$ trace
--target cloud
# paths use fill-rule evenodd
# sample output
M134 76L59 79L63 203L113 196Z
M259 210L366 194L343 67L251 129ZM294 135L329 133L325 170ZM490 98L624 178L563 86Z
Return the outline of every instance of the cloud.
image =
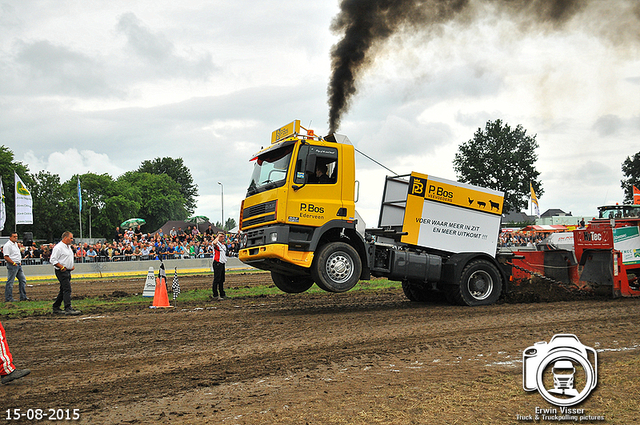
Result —
M107 154L103 154L97 153L91 150L79 150L72 148L62 152L52 152L47 157L37 155L31 150L27 151L24 155L23 161L34 173L41 170L47 171L53 174L59 175L62 182L69 180L73 175L78 174L92 173L97 174L108 174L115 178L127 171L114 164Z
M601 136L607 136L616 134L621 128L624 124L622 120L616 115L609 114L599 118L593 125L593 129Z
M109 84L104 72L105 64L99 60L61 45L54 44L46 40L27 42L20 40L15 42L13 48L16 53L5 55L0 60L0 67L4 76L0 81L0 92L14 95L25 94L32 96L45 96L58 95L83 98L102 97L114 97L123 96L123 92Z
M206 80L213 73L216 68L213 63L211 53L198 54L189 52L179 55L175 46L163 33L155 33L145 27L135 14L129 12L121 16L116 27L117 31L126 36L128 49L145 65L137 69L133 68L132 71L148 78L148 70L158 77L175 77Z

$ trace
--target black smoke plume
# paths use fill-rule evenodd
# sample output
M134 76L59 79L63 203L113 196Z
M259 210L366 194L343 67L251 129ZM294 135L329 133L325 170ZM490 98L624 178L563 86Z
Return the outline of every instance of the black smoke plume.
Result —
M565 24L596 0L342 0L340 4L340 13L334 18L331 29L336 33L343 34L343 38L333 47L331 52L332 72L328 88L329 118L329 134L333 133L339 128L342 116L348 110L352 96L356 93L358 81L364 70L373 62L377 48L399 30L420 31L428 31L441 24L456 20L470 25L480 12L489 10L501 18L517 19L520 27L524 31L548 31L561 30ZM640 8L633 0L618 0L619 4L631 9L630 12L638 17Z

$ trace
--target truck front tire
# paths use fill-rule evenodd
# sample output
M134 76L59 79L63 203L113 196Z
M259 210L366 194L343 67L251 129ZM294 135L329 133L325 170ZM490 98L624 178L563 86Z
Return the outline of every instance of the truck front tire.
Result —
M311 274L313 279L320 288L330 292L345 292L353 288L358 281L362 271L362 262L357 252L353 247L346 243L340 242L330 242L319 249L314 258L313 264L311 268Z
M291 276L278 273L272 271L271 276L274 283L278 288L284 292L289 293L300 293L304 292L309 289L313 285L314 281L310 277L306 276Z
M460 278L459 285L453 285L448 288L447 298L456 304L472 306L489 305L495 303L500 296L502 289L502 280L500 272L495 265L488 261L483 259L479 259L469 262L464 268Z

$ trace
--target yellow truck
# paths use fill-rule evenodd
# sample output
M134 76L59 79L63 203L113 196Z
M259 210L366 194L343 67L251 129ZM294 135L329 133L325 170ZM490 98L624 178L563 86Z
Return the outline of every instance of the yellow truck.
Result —
M366 229L355 208L359 187L356 177L354 147L346 136L337 134L321 137L300 125L300 121L296 120L272 133L271 144L253 156L254 168L240 214L241 245L239 255L241 261L257 268L270 271L275 285L286 293L302 293L315 284L328 292L342 292L350 290L361 280L376 276L402 282L404 293L411 301L425 301L442 291L450 302L466 305L481 305L495 303L506 285L507 273L496 260L496 254L504 194L498 191L448 180L415 172L406 175L386 177L380 214L377 228Z

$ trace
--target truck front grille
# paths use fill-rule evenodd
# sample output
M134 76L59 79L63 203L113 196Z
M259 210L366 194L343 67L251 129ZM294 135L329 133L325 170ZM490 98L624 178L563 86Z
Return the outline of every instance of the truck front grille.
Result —
M242 213L242 220L243 228L249 227L269 222L275 221L276 219L277 200L273 200L268 202L245 208Z

